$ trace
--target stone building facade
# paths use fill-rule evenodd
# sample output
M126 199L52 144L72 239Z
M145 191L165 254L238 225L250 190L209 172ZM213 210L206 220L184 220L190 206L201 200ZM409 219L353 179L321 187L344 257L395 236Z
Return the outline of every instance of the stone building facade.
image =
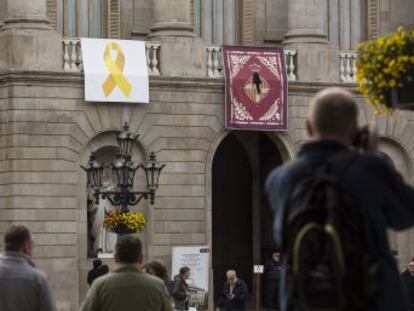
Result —
M145 213L149 222L143 234L146 259L156 258L170 267L172 246L211 245L211 289L222 281L222 271L234 266L251 285L251 265L262 263L271 248L269 212L262 190L263 182L271 168L293 157L298 148L307 138L304 126L309 99L321 88L336 85L355 91L354 73L355 47L359 41L376 37L400 26L414 26L414 3L409 0L193 0L71 0L0 0L0 237L12 223L23 223L33 231L36 243L35 261L50 277L59 310L76 310L87 290L85 278L92 259L87 256L87 199L86 176L79 166L87 161L90 151L95 150L108 162L113 155L116 144L114 133L127 120L132 131L140 135L134 150L135 160L144 160L150 151L156 152L159 161L166 163L155 205L142 204L137 208ZM262 46L283 46L286 50L287 69L289 76L289 127L287 132L258 132L232 131L224 129L224 88L220 48L223 43ZM147 58L150 74L150 104L100 103L85 102L79 36L107 37L147 41ZM381 138L381 149L388 154L407 179L413 183L414 145L414 113L398 111L392 114L375 117L363 98L358 95L361 121L377 125ZM401 268L414 254L414 233L390 233L390 240ZM210 309L214 299L210 294Z

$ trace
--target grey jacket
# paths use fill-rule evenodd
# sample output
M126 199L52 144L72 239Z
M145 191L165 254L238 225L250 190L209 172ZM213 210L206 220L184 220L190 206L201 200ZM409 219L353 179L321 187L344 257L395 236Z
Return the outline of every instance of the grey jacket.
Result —
M18 252L6 252L0 255L0 310L5 311L56 311L55 306L52 300L51 292L45 274L32 266L30 260L25 254Z

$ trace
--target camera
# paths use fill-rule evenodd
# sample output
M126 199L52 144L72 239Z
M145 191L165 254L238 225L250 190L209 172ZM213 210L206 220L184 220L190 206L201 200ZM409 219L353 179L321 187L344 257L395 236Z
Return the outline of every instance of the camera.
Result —
M374 132L373 130L368 127L370 126L365 126L359 130L356 135L352 143L352 146L359 150L363 151L367 151L372 143Z

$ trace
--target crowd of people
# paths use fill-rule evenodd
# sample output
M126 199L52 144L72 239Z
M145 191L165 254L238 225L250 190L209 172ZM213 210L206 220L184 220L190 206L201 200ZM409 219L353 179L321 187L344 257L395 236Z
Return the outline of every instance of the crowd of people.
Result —
M121 311L135 310L139 305L139 310L148 311L184 311L189 310L190 297L188 282L191 272L190 268L186 266L180 268L179 272L173 280L169 279L167 269L161 263L154 261L143 264L142 244L139 237L129 235L118 238L115 248L115 260L119 267L110 272L108 267L99 259L93 260L93 268L88 272L87 283L91 286L80 308L81 311L93 311L97 310L108 311ZM52 294L46 275L36 267L32 259L32 253L34 244L30 230L22 225L13 225L6 231L4 239L4 251L0 257L0 311L55 311L56 309ZM226 273L227 279L218 303L218 308L223 310L232 311L245 310L248 293L246 282L237 278L236 271L230 270Z

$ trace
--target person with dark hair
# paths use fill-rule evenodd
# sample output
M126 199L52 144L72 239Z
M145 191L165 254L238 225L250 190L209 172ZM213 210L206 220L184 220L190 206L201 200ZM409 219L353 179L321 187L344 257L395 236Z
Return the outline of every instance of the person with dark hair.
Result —
M80 311L133 311L137 310L144 311L172 311L172 306L164 284L160 279L142 272L140 268L143 260L142 248L142 244L139 238L131 235L127 235L119 238L115 246L115 260L119 266L117 269L95 280L89 290L86 297L81 306Z
M153 261L146 263L144 267L144 271L149 274L157 277L163 281L165 285L170 296L172 296L173 291L175 282L174 281L169 279L168 277L168 273L166 267L157 261Z
M414 311L414 257L408 264L407 269L401 274L401 278L409 304L409 311Z
M104 275L109 272L109 268L106 264L104 265L103 265L101 260L99 259L95 259L93 262L93 268L88 272L87 281L88 284L91 285L95 279L99 277Z
M180 268L179 274L174 277L174 282L172 291L172 295L174 302L174 306L175 310L179 310L181 311L189 309L189 300L190 296L189 294L187 281L190 277L191 273L190 268L186 266Z
M55 311L55 306L52 297L51 291L45 274L39 270L35 268L31 258L34 245L30 231L25 226L19 225L12 225L6 232L4 238L5 251L0 256L0 311L30 311L34 310L43 311Z
M165 283L167 283L168 279L168 275L166 267L157 261L152 261L145 264L144 269L146 273L153 275L159 278Z

